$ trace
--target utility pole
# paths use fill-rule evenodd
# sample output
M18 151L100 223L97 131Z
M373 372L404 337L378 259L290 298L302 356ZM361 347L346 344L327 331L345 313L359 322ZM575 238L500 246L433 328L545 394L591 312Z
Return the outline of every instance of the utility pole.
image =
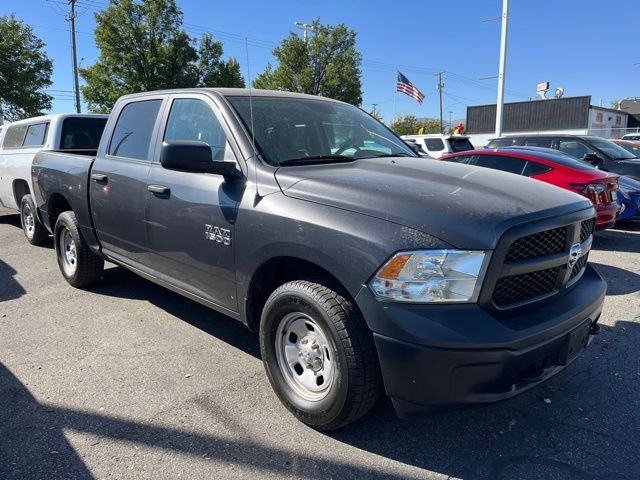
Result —
M438 77L438 85L437 87L439 92L439 96L440 118L440 132L444 134L443 119L443 115L442 94L442 90L444 86L442 82L442 74L445 72L439 72L436 74Z
M453 130L452 121L452 113L454 112L450 111L449 112L449 127L452 131Z
M306 44L307 38L308 32L311 32L315 30L314 26L311 24L309 24L301 22L295 22L294 25L298 28L302 30L303 30L303 38Z
M507 47L508 13L509 11L509 0L503 0L501 39L500 51L497 98L496 113L495 136L498 137L502 135L504 99L505 78Z
M374 116L375 118L377 111L376 113L376 109L378 104L376 103L372 103L372 116Z
M77 62L76 39L75 23L76 15L75 8L76 0L69 0L69 4L71 9L67 19L71 25L72 60L73 64L74 90L75 96L76 112L81 114L81 108L79 86L78 67Z

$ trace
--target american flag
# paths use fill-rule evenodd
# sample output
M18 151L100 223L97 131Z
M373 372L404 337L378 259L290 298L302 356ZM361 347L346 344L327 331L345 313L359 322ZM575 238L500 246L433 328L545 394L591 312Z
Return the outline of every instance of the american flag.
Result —
M415 99L418 103L422 104L425 97L403 74L398 71L397 74L397 81L396 90L405 94Z

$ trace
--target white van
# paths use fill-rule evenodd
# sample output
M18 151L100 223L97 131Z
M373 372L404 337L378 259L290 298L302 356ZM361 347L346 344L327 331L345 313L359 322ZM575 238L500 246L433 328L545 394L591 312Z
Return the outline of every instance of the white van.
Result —
M428 134L417 134L415 135L404 135L400 137L406 141L410 141L420 146L422 150L432 157L438 158L446 154L464 151L473 150L474 148L470 141L468 136L462 135Z
M20 211L23 230L28 241L35 245L42 244L48 240L48 233L35 214L35 206L31 195L33 191L31 172L32 159L39 150L56 150L89 152L97 150L108 115L72 114L58 114L31 118L0 126L0 206L10 209Z

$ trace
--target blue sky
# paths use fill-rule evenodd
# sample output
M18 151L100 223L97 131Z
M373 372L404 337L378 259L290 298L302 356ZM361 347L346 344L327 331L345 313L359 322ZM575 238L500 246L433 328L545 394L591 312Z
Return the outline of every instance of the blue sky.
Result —
M394 114L395 71L397 67L427 96L422 106L407 96L396 94L396 114L437 117L439 113L436 72L444 71L443 109L446 123L451 110L454 120L465 116L466 105L495 103L497 79L479 80L497 75L500 32L500 21L482 21L500 16L502 0L423 1L412 4L375 0L371 1L305 0L268 2L252 0L233 1L177 0L184 14L185 29L192 37L208 31L224 43L225 55L239 59L245 78L258 74L272 58L271 49L292 30L294 21L310 22L316 17L329 24L344 23L357 32L358 47L363 55L364 106L368 111L375 102L386 121ZM608 106L611 99L640 95L640 56L637 51L637 19L640 14L640 0L599 1L595 0L511 0L506 85L506 101L524 100L535 95L536 82L550 81L552 89L563 85L566 96L591 95L593 103ZM67 7L65 0L3 0L0 4L0 15L15 13L18 18L33 26L36 34L46 42L48 54L54 61L54 82L49 91L55 98L53 112L71 111L73 107L69 32L63 13ZM94 12L107 5L107 0L78 0L80 15L77 22L78 55L84 66L94 63L98 54L93 41ZM243 37L248 37L249 59L248 64Z

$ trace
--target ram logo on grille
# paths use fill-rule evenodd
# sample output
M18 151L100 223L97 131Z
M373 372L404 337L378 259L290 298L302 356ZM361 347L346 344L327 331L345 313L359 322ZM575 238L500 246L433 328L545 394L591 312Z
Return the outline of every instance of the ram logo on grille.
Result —
M576 243L571 247L568 261L568 265L569 269L572 269L578 261L582 255L582 249L580 244Z

